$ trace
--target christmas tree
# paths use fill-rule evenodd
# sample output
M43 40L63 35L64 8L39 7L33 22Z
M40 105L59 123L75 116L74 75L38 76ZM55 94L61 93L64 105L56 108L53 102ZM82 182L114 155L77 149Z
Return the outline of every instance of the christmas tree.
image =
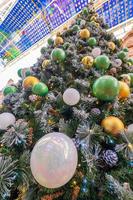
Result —
M107 26L97 15L91 2L76 18L68 29L65 25L63 33L57 33L56 40L48 38L48 46L41 49L41 55L36 64L29 69L19 69L18 74L21 78L17 85L6 86L3 91L5 97L0 109L0 199L5 200L86 200L133 200L133 169L132 171L133 163L133 113L133 60L128 58L128 48L122 49L122 41L115 38L113 34L106 31Z

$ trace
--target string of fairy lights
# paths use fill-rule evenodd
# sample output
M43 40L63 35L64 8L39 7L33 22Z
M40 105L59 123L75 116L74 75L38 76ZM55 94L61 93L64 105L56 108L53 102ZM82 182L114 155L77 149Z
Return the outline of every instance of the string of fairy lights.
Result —
M11 11L5 19L0 26L0 57L5 58L11 60L21 54L47 35L52 31L72 17L77 13L79 13L82 9L84 7L89 3L89 0L30 0L18 0ZM97 13L101 16L103 16L105 21L110 28L114 27L127 20L133 18L133 0L107 0L97 9ZM7 33L5 34L2 33Z

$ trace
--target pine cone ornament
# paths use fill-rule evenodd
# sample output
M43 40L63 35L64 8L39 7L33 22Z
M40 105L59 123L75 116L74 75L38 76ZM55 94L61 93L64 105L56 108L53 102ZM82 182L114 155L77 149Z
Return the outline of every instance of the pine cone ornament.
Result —
M106 164L107 166L112 167L116 166L116 165L118 161L118 156L116 152L111 150L104 150L102 153L102 159Z

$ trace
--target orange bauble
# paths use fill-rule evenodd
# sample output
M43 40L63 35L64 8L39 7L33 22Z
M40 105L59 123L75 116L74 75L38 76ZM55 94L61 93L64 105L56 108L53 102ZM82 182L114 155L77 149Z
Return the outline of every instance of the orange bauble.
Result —
M83 39L88 39L90 37L90 33L88 29L82 29L80 32L80 37Z
M128 85L126 85L128 84L122 81L119 81L120 89L119 94L119 98L122 99L128 98L130 94L130 89Z
M60 45L64 43L63 38L59 36L57 37L56 37L55 41L55 45Z
M40 82L36 77L32 76L28 76L28 77L24 79L23 83L23 87L26 89L31 87L37 83Z
M107 133L110 133L115 136L119 135L124 129L124 125L122 121L118 118L113 116L108 116L110 117L107 117L103 120L101 124L104 129Z

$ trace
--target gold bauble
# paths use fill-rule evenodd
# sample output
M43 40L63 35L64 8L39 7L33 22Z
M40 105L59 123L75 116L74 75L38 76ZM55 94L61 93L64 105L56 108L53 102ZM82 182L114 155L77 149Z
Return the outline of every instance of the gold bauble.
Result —
M107 133L111 133L113 136L117 136L119 134L123 131L124 131L124 125L122 121L118 118L113 116L108 116L110 117L107 117L103 120L101 124L104 129Z
M90 19L90 21L96 21L97 17L96 19L96 16L92 16Z
M128 84L122 81L119 81L120 88L119 93L119 99L125 99L129 97L130 93L130 89L128 85L126 85Z
M108 48L112 50L113 51L114 51L116 47L114 42L108 42Z
M83 56L82 63L83 65L84 63L85 68L89 68L92 67L94 61L93 57L89 56L85 56L84 58Z
M56 44L54 45L60 45L64 43L64 41L62 37L58 36L58 38L57 36L54 43Z
M88 29L82 29L80 32L80 37L83 39L88 39L90 37L90 33Z
M25 78L23 82L23 87L26 89L31 87L37 83L40 82L38 78L37 80L37 78L33 76L29 76Z
M48 66L50 62L50 60L46 59L48 60L44 60L42 64L42 68L44 68Z

